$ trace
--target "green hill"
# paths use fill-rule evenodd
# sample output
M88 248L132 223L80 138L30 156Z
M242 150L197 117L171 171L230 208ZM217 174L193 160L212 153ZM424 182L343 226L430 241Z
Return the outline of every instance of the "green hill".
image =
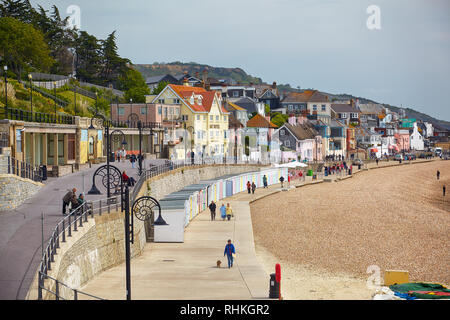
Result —
M176 61L178 62L165 63L139 64L133 65L145 78L155 76L168 74L175 75L186 72L192 76L196 76L197 71L200 78L202 77L204 69L208 71L208 77L218 79L234 79L237 83L246 84L252 83L257 84L262 83L262 79L248 75L245 71L240 68L233 68L215 67L203 64L193 63L195 62L184 63Z

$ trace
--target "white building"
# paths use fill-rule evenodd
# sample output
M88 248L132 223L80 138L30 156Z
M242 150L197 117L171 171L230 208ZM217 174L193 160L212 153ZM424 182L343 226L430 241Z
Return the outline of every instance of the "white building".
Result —
M415 121L413 131L410 136L410 146L411 150L424 150L424 141L423 136L419 133L417 123Z

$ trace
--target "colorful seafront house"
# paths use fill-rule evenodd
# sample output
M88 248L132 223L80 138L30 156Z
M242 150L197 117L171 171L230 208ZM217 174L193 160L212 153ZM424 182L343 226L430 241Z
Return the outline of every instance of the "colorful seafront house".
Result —
M317 90L305 90L302 92L290 92L281 102L282 107L286 109L286 113L289 114L293 113L296 114L305 114L314 116L314 119L322 121L325 123L329 124L331 120L331 103L326 95L321 93Z
M309 122L304 118L300 118L304 121L299 121L294 117L290 117L288 122L274 132L273 136L278 139L282 148L282 161L288 161L292 159L302 161L322 160L322 139L319 134Z
M170 139L165 142L168 148L168 157L172 159L183 159L191 157L192 151L195 157L220 157L227 156L227 152L229 143L229 137L228 126L230 113L222 105L222 98L219 92L208 90L202 87L191 87L186 80L183 85L179 85L169 84L151 101L159 107L164 108L168 106L178 106L180 114L180 121L182 125L178 128L167 128L167 133Z
M280 157L280 153L277 141L272 141L272 136L274 132L278 127L274 124L266 117L258 113L247 122L245 130L244 147L245 145L244 154L247 150L247 158L253 160L271 160L272 162L277 161Z

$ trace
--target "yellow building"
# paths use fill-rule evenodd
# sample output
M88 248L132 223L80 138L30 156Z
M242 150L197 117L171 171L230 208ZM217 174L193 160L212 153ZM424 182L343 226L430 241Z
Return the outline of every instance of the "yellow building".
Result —
M175 159L184 159L188 153L194 152L196 157L227 156L227 152L229 143L229 128L228 126L230 113L222 106L222 97L218 92L207 90L201 87L193 87L184 82L184 85L176 85L170 84L165 87L158 96L155 97L152 102L158 106L179 106L179 111L174 109L173 119L180 119L183 125L177 130L168 126L169 137L168 146L173 145L172 151L168 153L170 157L173 153Z

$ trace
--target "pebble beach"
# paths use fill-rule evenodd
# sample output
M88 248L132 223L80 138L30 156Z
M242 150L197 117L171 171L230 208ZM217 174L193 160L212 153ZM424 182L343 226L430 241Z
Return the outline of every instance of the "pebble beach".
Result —
M377 266L381 271L381 284L386 270L407 270L411 281L437 282L450 285L450 270L447 265L450 260L450 161L437 161L363 171L349 179L338 182L326 182L272 195L252 203L251 211L256 250L268 273L273 273L274 263L281 262L283 275L282 281L283 297L287 299L370 299L373 291L367 288L366 282L371 274L367 272L368 266ZM447 188L446 196L441 195L444 183ZM435 177L438 169L440 173L440 181Z

